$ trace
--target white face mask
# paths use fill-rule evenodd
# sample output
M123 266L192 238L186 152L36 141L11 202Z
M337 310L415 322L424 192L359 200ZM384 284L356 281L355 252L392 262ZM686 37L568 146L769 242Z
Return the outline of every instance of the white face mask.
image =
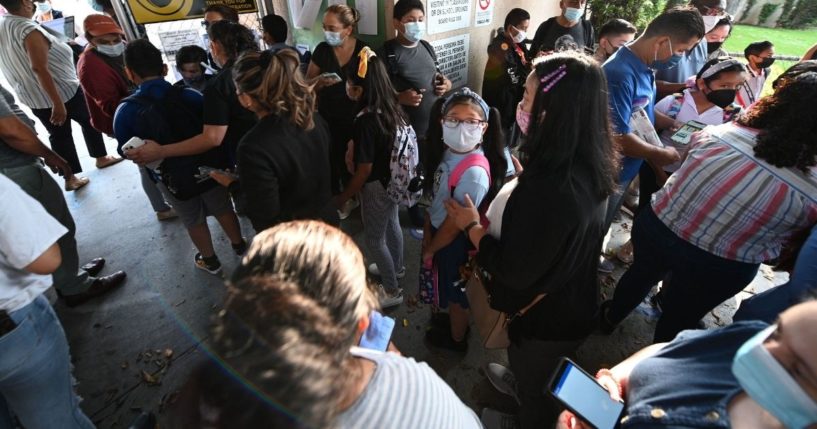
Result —
M722 18L721 16L703 16L703 21L705 25L705 33L708 33L714 29L716 25Z
M517 34L512 38L514 42L518 44L523 42L527 37L527 35L525 31L520 30L513 26L512 27Z
M123 54L125 50L125 46L124 42L120 42L114 45L97 45L96 48L97 52L109 57L117 57Z
M452 150L459 153L466 153L475 149L477 145L481 143L483 127L479 126L473 128L460 122L454 129L443 124L443 142Z

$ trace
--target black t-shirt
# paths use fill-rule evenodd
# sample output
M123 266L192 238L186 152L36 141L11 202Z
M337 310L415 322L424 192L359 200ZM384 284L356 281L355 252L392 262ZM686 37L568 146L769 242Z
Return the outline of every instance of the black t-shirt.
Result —
M372 163L372 169L371 173L366 183L378 180L385 185L389 182L391 176L390 171L390 161L394 140L379 127L377 120L377 114L372 112L367 112L356 118L353 129L353 139L355 144L354 157L355 164L359 164Z
M318 110L329 125L333 140L338 140L344 143L351 137L351 126L359 109L354 101L348 98L346 91L346 77L345 68L346 64L340 65L332 47L325 42L321 42L315 49L310 60L320 69L321 73L336 73L341 77L341 81L331 86L325 87L318 92ZM362 40L357 40L351 59L357 57L360 51L367 46Z
M542 23L538 28L535 34L531 47L531 55L535 57L539 51L547 52L554 50L557 39L565 35L570 35L580 48L592 48L594 43L594 37L592 25L589 21L583 20L571 27L564 27L558 23L557 17L553 17Z
M288 118L271 114L262 118L241 140L238 150L240 185L245 198L246 215L250 219L255 230L259 232L280 223L300 219L318 219L334 225L338 224L337 212L331 201L329 157L329 135L326 125L318 113L314 116L315 127L308 131L296 127Z
M231 164L236 164L236 151L238 143L245 134L254 126L257 121L255 114L241 106L237 96L232 74L233 63L229 62L214 78L209 81L203 92L204 98L204 107L203 119L204 125L229 126L221 145L225 148Z

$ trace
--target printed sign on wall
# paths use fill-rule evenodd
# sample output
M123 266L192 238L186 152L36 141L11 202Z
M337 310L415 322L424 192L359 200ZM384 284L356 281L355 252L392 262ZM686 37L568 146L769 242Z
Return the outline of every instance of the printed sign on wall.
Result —
M494 6L497 0L475 0L475 27L486 26L491 25L494 11Z
M175 56L179 49L185 46L194 45L201 46L202 39L197 29L184 29L186 30L181 30L162 32L157 33L161 42L162 48L169 61L175 61Z
M468 81L468 67L470 34L465 34L430 42L434 49L439 61L440 67L445 76L451 80L454 88L465 86Z
M223 4L231 7L235 9L240 13L257 12L258 9L254 0L220 0L216 1L210 0L126 0L129 6L135 20L138 24L142 24L163 22L197 18L203 17L205 7L215 4Z
M428 0L427 4L428 30L429 34L437 34L459 29L470 27L471 5L473 0Z

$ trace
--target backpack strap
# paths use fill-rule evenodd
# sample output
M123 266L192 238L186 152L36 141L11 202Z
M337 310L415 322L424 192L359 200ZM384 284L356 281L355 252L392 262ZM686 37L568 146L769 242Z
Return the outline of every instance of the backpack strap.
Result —
M471 167L480 167L484 169L488 175L490 183L491 179L490 165L486 155L479 153L475 153L467 156L461 160L450 174L448 184L451 195L461 179L463 174Z
M673 100L669 107L667 112L667 116L673 119L676 119L682 108L684 99L684 93L677 93L673 95Z
M396 38L388 40L384 43L383 47L386 58L386 62L388 74L392 79L395 77L401 77L395 51L395 44L398 43ZM421 38L420 43L427 51L433 60L437 72L442 74L439 64L439 62L433 47L430 43Z
M432 57L435 67L438 73L442 74L442 72L439 65L438 59L432 45L430 43L423 39L421 39L420 42L426 49L431 57Z

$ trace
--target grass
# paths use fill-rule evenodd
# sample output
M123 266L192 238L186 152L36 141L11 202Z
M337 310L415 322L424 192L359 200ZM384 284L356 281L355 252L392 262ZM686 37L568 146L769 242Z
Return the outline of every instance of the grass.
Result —
M775 46L775 55L780 56L787 56L801 58L817 41L817 28L798 30L771 28L743 25L737 25L724 45L724 49L731 53L740 53L742 59L742 53L747 45L753 42L767 40L772 42ZM772 72L764 88L763 95L768 95L771 91L771 83L784 71L797 61L788 61L778 60L772 67Z

